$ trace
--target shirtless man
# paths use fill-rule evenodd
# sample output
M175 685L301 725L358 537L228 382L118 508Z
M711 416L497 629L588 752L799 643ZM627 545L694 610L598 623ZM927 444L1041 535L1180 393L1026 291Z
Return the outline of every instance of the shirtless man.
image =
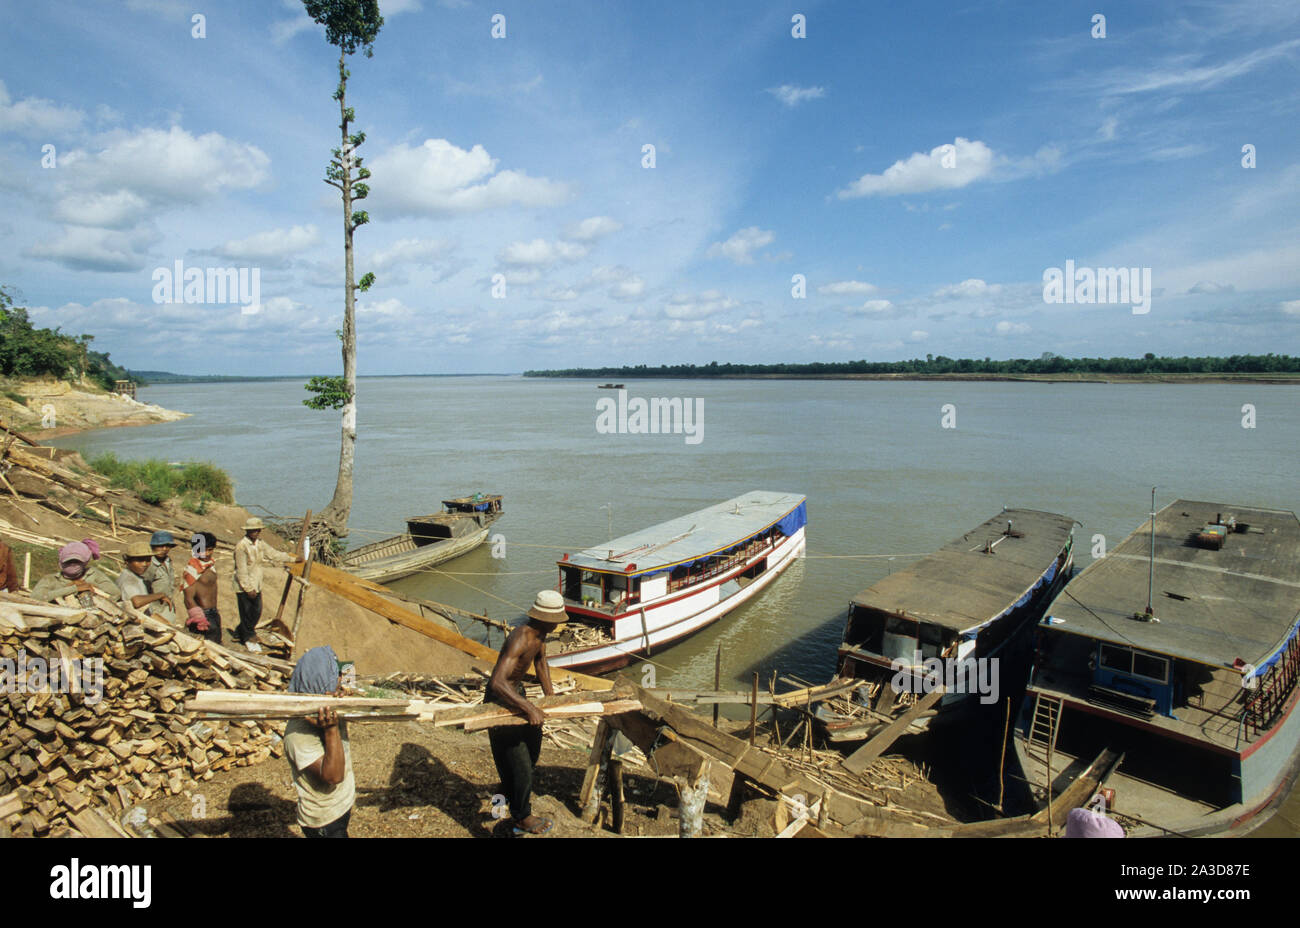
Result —
M515 628L507 638L491 676L485 701L507 706L528 718L528 726L499 726L488 730L493 757L502 783L502 791L508 801L515 834L544 834L554 825L550 819L532 815L530 801L534 768L540 755L544 712L523 696L521 681L531 666L546 696L554 695L545 649L545 636L567 620L562 597L554 590L543 590L537 596L532 608L527 613L529 621Z
M218 609L218 594L214 555L216 544L216 537L210 532L196 532L191 539L192 556L185 568L181 583L187 615L187 627L193 632L200 634L216 643L221 644L221 619Z

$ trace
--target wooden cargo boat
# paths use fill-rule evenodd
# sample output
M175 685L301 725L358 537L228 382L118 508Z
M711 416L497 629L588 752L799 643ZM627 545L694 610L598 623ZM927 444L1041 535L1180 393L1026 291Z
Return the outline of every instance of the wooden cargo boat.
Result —
M639 656L651 654L707 626L757 595L805 551L806 498L799 494L753 491L727 501L563 558L559 563L559 586L570 621L553 640L549 664L598 674L624 666Z
M444 562L472 550L486 540L490 527L502 514L502 497L498 495L475 494L474 496L441 501L444 511L435 514L408 519L406 533L366 545L345 554L343 568L363 579L382 582L398 579Z
M839 655L839 677L869 681L855 692L860 705L851 718L820 712L829 739L837 741L861 741L902 719L934 687L936 669L943 665L942 681L949 684L934 704L910 718L904 730L924 731L932 721L953 719L985 698L976 685L994 673L1002 680L1022 681L1027 670L1031 627L1051 598L1067 581L1072 570L1072 533L1074 520L1059 514L1022 509L1007 509L904 570L893 573L851 600Z
M1239 834L1262 823L1293 786L1300 763L1300 712L1295 712L1300 661L1300 523L1293 512L1179 500L1166 507L1103 558L1092 562L1049 607L1037 630L1037 647L1014 747L1035 803L1060 793L1101 748L1124 756L1105 784L1112 799L1105 808L1133 836ZM1206 548L1199 536L1207 525L1233 528Z

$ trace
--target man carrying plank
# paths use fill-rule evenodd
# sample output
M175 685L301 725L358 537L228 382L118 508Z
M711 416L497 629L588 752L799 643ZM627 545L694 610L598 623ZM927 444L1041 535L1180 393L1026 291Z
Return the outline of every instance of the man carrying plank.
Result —
M525 623L514 628L503 645L489 681L484 701L511 708L528 719L529 725L501 726L490 729L489 736L494 761L501 779L502 791L508 802L515 835L544 834L554 825L550 819L533 815L530 801L534 768L540 756L544 712L524 697L521 681L531 666L546 696L553 696L554 692L545 653L545 637L567 619L562 596L554 590L542 590L537 596Z
M355 799L355 785L345 722L339 721L335 708L320 707L316 719L296 718L287 721L283 741L293 780L298 793L297 819L306 838L346 838L350 815ZM337 657L328 645L307 650L295 666L289 685L289 692L339 695L340 679Z

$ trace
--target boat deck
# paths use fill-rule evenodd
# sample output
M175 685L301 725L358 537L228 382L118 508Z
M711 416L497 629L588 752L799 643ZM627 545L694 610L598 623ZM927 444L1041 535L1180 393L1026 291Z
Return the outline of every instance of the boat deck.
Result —
M1059 514L1021 509L1008 509L907 568L886 577L852 599L855 606L890 614L903 614L917 621L936 624L960 633L994 619L1031 588L1068 541L1075 520ZM1014 534L1004 534L1010 520Z
M1115 790L1115 807L1107 812L1122 821L1127 810L1141 821L1130 819L1125 823L1131 837L1154 836L1182 833L1202 827L1216 827L1214 820L1221 818L1224 807L1185 796L1124 772L1124 762L1106 781L1105 786ZM1077 757L1063 752L1054 752L1052 767L1052 795L1059 796L1090 763L1090 759ZM1022 750L1019 755L1037 805L1044 805L1046 798L1047 765L1044 758L1038 755L1028 755Z

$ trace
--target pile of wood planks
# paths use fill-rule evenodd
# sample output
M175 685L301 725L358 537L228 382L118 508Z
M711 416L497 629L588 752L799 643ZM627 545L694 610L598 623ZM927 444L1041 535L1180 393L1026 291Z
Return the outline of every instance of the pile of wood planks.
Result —
M67 596L64 605L41 604L17 595L0 593L0 816L0 835L73 835L130 831L118 824L123 814L156 795L175 795L220 770L254 764L282 754L279 725L255 722L196 722L183 705L197 690L212 687L283 690L292 665L263 655L236 654L163 621L96 596L93 608L82 608Z

